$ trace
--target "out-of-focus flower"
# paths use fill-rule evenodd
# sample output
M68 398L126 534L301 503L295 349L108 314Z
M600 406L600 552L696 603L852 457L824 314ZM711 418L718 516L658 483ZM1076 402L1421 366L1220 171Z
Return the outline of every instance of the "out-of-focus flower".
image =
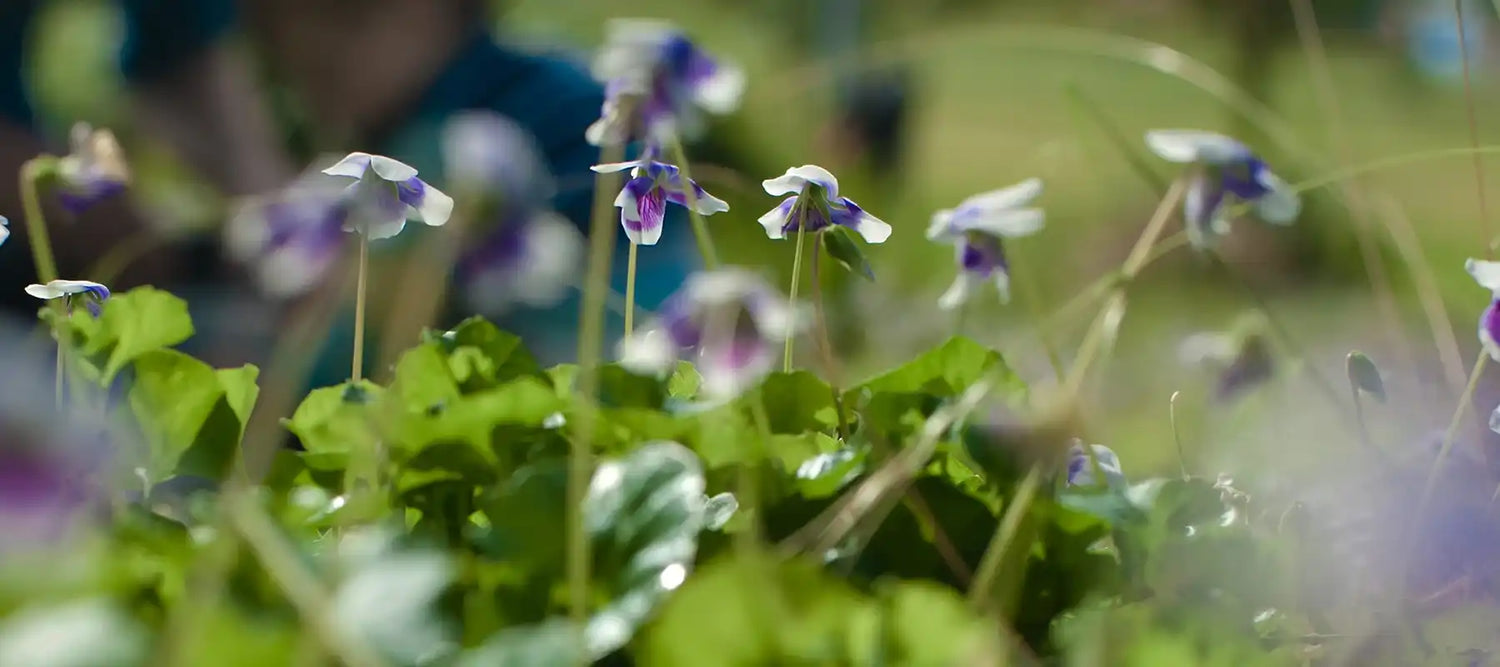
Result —
M517 303L538 307L548 307L562 300L573 285L582 257L582 237L571 223L546 207L554 186L531 134L505 116L486 111L474 111L459 115L447 123L442 140L447 177L473 205L477 223L489 223L478 242L467 246L457 265L457 279L470 308L489 315L502 313Z
M431 226L445 225L455 204L450 197L420 179L416 169L391 158L355 151L321 173L331 176L353 178L356 182L348 186L345 195L350 203L344 229L364 234L371 240L389 238L401 232L410 217Z
M266 196L246 200L226 225L226 245L232 257L249 265L262 290L272 296L285 298L301 294L318 283L338 258L344 237L349 204L344 198L344 189L335 181L318 176L305 177L282 191Z
M1149 148L1159 156L1171 162L1193 165L1183 203L1186 230L1193 245L1199 248L1211 247L1218 237L1228 234L1230 223L1230 206L1237 201L1251 203L1257 216L1264 222L1283 225L1291 224L1300 213L1301 203L1297 192L1278 177L1247 147L1235 139L1215 133L1192 130L1154 130L1146 133L1145 140Z
M100 313L102 303L111 296L109 289L104 285L90 281L57 279L44 284L30 284L25 289L27 294L42 300L64 299L70 309L75 296L81 298L89 312L96 316Z
M1084 448L1082 441L1076 439L1069 450L1066 482L1070 486L1092 486L1098 483L1094 478L1094 466L1089 454ZM1093 459L1097 460L1099 469L1105 477L1104 482L1113 488L1122 488L1128 484L1121 467L1119 459L1111 449L1101 444L1092 444L1088 446L1093 451Z
M3 245L10 236L11 233L8 227L10 221L4 216L0 216L0 245Z
M935 213L926 234L929 240L951 243L955 246L960 272L952 285L939 299L940 308L953 309L967 301L976 285L986 280L994 281L1003 303L1009 301L1009 275L1003 240L1031 235L1042 228L1045 217L1042 209L1028 206L1042 191L1042 181L1034 178L1009 187L976 195L963 201L956 208L941 210Z
M552 212L540 211L523 220L503 221L471 251L460 259L457 272L470 306L479 312L490 314L502 313L516 302L540 308L555 305L564 298L576 279L582 258L582 237L570 221Z
M1491 303L1483 312L1480 318L1478 328L1478 337L1484 350L1496 361L1500 361L1500 321L1500 262L1473 259L1468 258L1465 265L1466 270L1480 286L1491 291L1492 295Z
M779 356L781 343L805 325L805 314L757 275L738 267L694 274L658 311L655 319L623 341L620 350L621 364L635 372L657 374L669 373L684 353L694 357L702 379L704 393L715 398L730 398L755 385L770 372Z
M80 213L107 198L124 190L130 182L130 172L118 143L112 132L106 129L95 129L86 123L77 123L72 128L70 153L59 160L57 168L59 201L66 209L75 214Z
M586 138L591 144L622 143L634 138L660 139L671 132L690 136L698 132L702 122L697 110L701 108L715 114L729 113L737 107L745 85L745 77L740 69L717 61L701 50L679 30L667 22L635 19L616 19L610 23L605 44L594 61L593 72L597 79L606 83L606 95L600 119L588 128Z
M621 211L621 221L628 238L633 242L642 245L654 245L660 240L666 205L669 201L687 208L688 204L684 182L676 166L654 160L649 154L640 160L596 165L591 168L596 172L607 173L631 169L631 178L624 185L614 203ZM688 180L685 184L694 191L694 210L704 216L729 210L728 204L708 193L695 182Z
M1267 381L1274 375L1275 363L1272 347L1259 318L1246 317L1230 332L1202 332L1187 336L1178 347L1178 356L1184 364L1208 366L1218 372L1215 393L1216 400L1227 401Z
M816 165L805 165L788 169L784 175L763 181L764 191L773 196L792 195L758 219L770 239L782 239L799 231L815 233L836 225L850 229L872 244L882 243L890 236L892 229L890 225L866 212L849 198L839 196L837 179L828 171Z

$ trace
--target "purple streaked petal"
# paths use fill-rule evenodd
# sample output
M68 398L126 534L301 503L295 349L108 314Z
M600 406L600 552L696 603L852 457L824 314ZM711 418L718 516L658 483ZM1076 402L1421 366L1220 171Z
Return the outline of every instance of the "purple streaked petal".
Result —
M616 200L616 206L620 207L622 225L631 241L641 245L654 245L659 241L665 212L665 194L653 179L643 176L628 180Z
M671 297L658 309L657 318L659 325L677 347L688 348L697 346L702 338L702 330L695 317L696 304L692 303L686 295L679 293Z
M889 238L892 230L890 225L866 212L854 202L846 197L830 201L829 210L830 219L832 223L851 229L864 238L866 242L874 244L882 243Z
M788 219L798 200L798 196L794 195L785 199L779 204L758 219L758 223L762 225L770 239L776 240L785 238L785 229Z
M711 215L715 213L729 211L729 206L726 202L710 194L694 181L689 181L694 192L694 209L701 215ZM688 207L688 202L681 184L681 178L674 178L669 186L666 195L668 201L684 207Z
M997 237L972 232L965 235L964 239L957 246L957 260L962 270L982 278L990 278L996 271L1006 272L1008 268L1002 241Z
M1478 330L1478 337L1485 351L1496 361L1500 361L1500 299L1494 299L1481 315Z
M1243 160L1222 165L1218 169L1220 181L1222 189L1246 201L1254 200L1268 193L1269 189L1261 182L1261 174L1267 170L1265 164L1253 156L1248 156Z

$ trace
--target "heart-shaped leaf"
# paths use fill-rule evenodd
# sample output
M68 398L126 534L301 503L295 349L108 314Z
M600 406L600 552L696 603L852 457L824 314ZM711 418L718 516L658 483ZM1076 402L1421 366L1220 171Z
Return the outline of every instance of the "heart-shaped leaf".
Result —
M842 227L834 226L828 228L821 232L825 247L830 257L836 261L847 270L857 274L870 281L875 281L874 272L860 247L853 239L850 233Z

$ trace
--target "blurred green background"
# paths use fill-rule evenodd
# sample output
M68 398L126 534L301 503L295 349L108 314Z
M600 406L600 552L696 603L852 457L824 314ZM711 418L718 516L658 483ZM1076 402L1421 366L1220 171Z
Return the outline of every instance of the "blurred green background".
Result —
M1012 246L1017 299L1007 307L982 298L963 321L963 332L1002 349L1029 381L1043 383L1051 376L1040 334L1068 360L1094 310L1086 307L1044 331L1035 322L1118 265L1155 206L1158 194L1110 135L1117 131L1137 151L1147 128L1201 128L1233 133L1257 148L1292 183L1384 157L1472 145L1465 94L1473 95L1479 145L1492 141L1496 101L1493 8L1483 1L1465 5L1474 34L1471 87L1452 76L1453 61L1434 63L1444 32L1426 23L1452 2L1317 1L1318 32L1299 35L1290 3L1267 0L907 0L802 2L533 0L496 5L502 33L514 39L587 50L600 39L606 17L669 17L714 52L747 68L750 83L743 110L714 129L695 171L736 209L711 221L726 254L735 261L789 268L791 246L766 240L753 219L775 202L759 192L758 182L796 164L820 163L842 176L845 193L897 228L890 242L869 250L879 280L872 284L839 279L837 317L850 377L871 373L951 334L960 322L934 303L953 275L951 250L921 238L931 212L976 193L1037 176L1046 181L1047 230ZM1238 225L1223 255L1301 345L1289 351L1343 388L1343 354L1364 349L1384 370L1392 399L1369 418L1391 447L1445 423L1457 388L1447 387L1418 289L1427 279L1437 286L1467 363L1477 346L1471 331L1485 298L1460 267L1464 258L1484 254L1485 232L1473 159L1461 156L1383 169L1311 194L1297 228L1268 228L1248 219ZM1195 331L1224 329L1255 302L1207 263L1182 250L1149 269L1133 293L1120 341L1089 410L1090 438L1116 447L1131 473L1177 467L1167 398L1182 390L1177 424L1192 466L1210 468L1260 462L1291 471L1356 446L1304 375L1285 374L1275 386L1228 407L1208 404L1211 377L1176 360L1179 340ZM120 25L106 2L52 2L38 35L32 85L48 117L126 123L112 61ZM886 67L904 72L910 110L895 178L862 177L856 157L837 147L841 85L850 74ZM163 156L136 151L142 204L161 217L198 225L214 219L220 204ZM1355 239L1362 223L1378 247L1378 273L1392 284L1397 326L1380 309ZM1327 50L1328 79L1320 78L1308 39ZM1408 262L1416 252L1432 266L1430 274ZM1170 165L1149 160L1160 177L1171 177Z

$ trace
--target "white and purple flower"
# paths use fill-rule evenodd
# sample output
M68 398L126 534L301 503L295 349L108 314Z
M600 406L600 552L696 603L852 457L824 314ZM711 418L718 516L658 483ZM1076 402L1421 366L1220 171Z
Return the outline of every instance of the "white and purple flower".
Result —
M727 114L737 107L745 85L745 77L740 69L717 61L699 48L680 31L667 22L635 19L617 19L610 23L605 45L599 52L593 67L595 78L606 83L606 95L600 119L588 128L586 138L592 144L623 143L635 138L658 140L673 132L691 136L701 128L700 108L715 114Z
M343 245L350 203L344 198L344 188L334 181L318 175L304 178L274 195L246 200L226 225L226 245L231 256L250 265L255 279L263 291L274 297L286 298L301 294L316 285L337 261Z
M1492 299L1490 304L1481 315L1478 328L1478 337L1484 350L1494 361L1500 361L1500 321L1500 262L1471 259L1466 260L1465 268L1480 286L1491 291Z
M440 226L446 223L455 205L450 197L419 178L417 170L392 158L355 151L321 173L325 175L357 179L345 191L349 204L345 230L364 234L370 241L392 237L401 232L410 217L430 226Z
M1075 439L1069 450L1066 482L1068 486L1096 486L1099 482L1094 479L1094 465L1089 454L1089 450L1085 450L1082 441ZM1118 456L1109 448L1101 444L1092 444L1088 446L1093 451L1093 459L1097 460L1099 469L1105 478L1104 483L1113 488L1124 488L1127 484Z
M57 279L44 284L30 284L25 289L27 294L42 300L63 299L70 310L76 297L81 299L89 312L95 316L100 314L103 302L111 296L110 290L100 283L82 280L65 280Z
M441 140L446 182L449 186L462 191L460 195L466 197L478 196L493 200L485 203L508 208L537 205L547 201L555 194L556 185L541 156L541 152L533 135L510 118L488 110L472 110L457 114L445 124Z
M634 372L662 375L671 371L682 356L692 356L703 379L704 394L716 399L730 399L761 381L779 362L782 343L806 324L806 314L756 274L742 268L728 268L694 274L658 311L654 319L622 342L620 350L621 364Z
M939 299L939 307L952 310L967 301L976 286L986 281L994 281L1002 303L1009 301L1009 268L1003 240L1032 235L1042 228L1045 218L1044 212L1039 208L1029 206L1041 193L1043 186L1041 180L1033 178L1009 187L972 196L953 209L941 210L934 214L926 235L929 240L954 243L960 272L950 287Z
M1145 140L1149 148L1160 157L1175 163L1194 165L1184 198L1183 208L1189 240L1198 248L1211 247L1218 237L1228 234L1232 215L1230 205L1236 202L1248 202L1262 221L1283 226L1294 222L1301 210L1300 198L1294 189L1278 177L1245 144L1224 135L1196 130L1153 130L1146 133Z
M1270 380L1275 374L1276 362L1271 343L1264 330L1265 324L1259 316L1253 314L1242 319L1233 330L1226 332L1198 332L1187 337L1178 345L1178 357L1183 364L1211 368L1217 375L1214 397L1221 402L1230 400Z
M837 179L828 171L816 165L805 165L788 169L783 176L763 181L764 191L773 196L790 195L776 207L758 219L770 239L782 239L799 231L816 233L835 225L844 227L860 235L867 243L878 244L889 238L892 230L890 225L866 212L849 198L839 196Z
M654 245L660 240L667 202L687 207L688 203L684 181L677 166L654 160L653 151L649 151L639 160L596 165L590 168L595 172L608 173L631 169L631 177L624 185L614 203L621 211L621 222L629 240L640 245ZM730 210L727 203L711 195L695 182L687 179L686 185L694 191L694 210L703 216Z
M63 207L72 213L79 214L103 200L124 190L130 182L130 172L115 136L108 129L94 129L89 124L79 122L72 127L70 153L57 162L58 198Z

